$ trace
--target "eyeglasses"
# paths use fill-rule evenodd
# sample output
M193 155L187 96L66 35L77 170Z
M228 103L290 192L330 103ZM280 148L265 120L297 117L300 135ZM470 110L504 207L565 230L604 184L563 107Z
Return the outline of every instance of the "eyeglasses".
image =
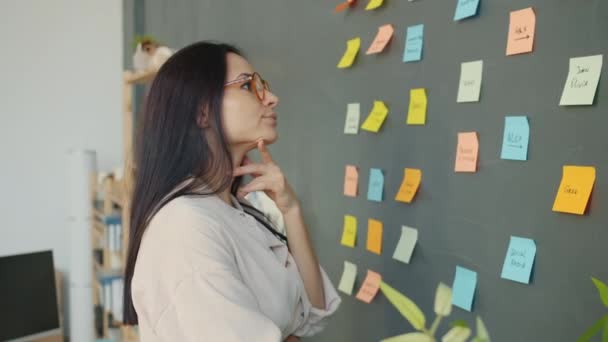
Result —
M270 87L268 82L262 78L257 72L252 73L254 74L247 75L225 83L224 87L232 86L236 84L240 84L242 88L243 87L247 86L249 91L255 94L259 101L264 101L266 95L266 91L270 91Z

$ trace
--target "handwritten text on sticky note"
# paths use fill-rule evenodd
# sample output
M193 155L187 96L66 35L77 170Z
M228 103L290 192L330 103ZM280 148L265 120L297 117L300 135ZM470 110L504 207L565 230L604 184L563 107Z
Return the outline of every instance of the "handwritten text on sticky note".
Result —
M368 270L367 275L356 297L358 299L364 302L369 304L373 299L376 295L379 289L382 278L380 274L370 270Z
M374 105L371 111L361 127L361 129L372 132L377 133L380 129L386 118L388 114L388 109L383 101L374 101Z
M420 169L404 168L404 177L402 183L398 192L396 196L395 200L407 203L411 203L417 192L422 178L422 172Z
M528 284L530 280L530 276L534 262L536 251L536 243L531 239L511 236L509 245L503 266L501 276L502 278L511 280L526 284Z
M582 215L584 214L592 191L596 176L596 171L595 167L587 166L583 166L565 165L563 169L562 179L553 205L553 211L560 212Z
M424 25L422 24L407 27L405 49L403 57L403 62L409 62L418 61L422 59L423 42L424 34Z
M530 132L527 116L507 116L505 119L505 123L502 148L501 153L501 159L518 160L522 161L527 160L527 156Z
M426 90L423 88L419 88L415 89L410 89L410 101L408 110L408 114L406 123L409 125L424 125L426 120L427 104L427 99Z
M571 105L592 105L600 78L603 62L603 55L596 55L584 57L571 58L569 64L569 73L562 94L560 101L560 105L564 106Z
M369 219L368 222L367 250L376 254L381 254L382 248L383 224L382 222L374 219Z
M534 43L536 18L534 10L530 7L521 10L510 12L510 21L507 46L506 55L513 55L517 54L528 53L532 51Z
M372 54L376 54L382 52L389 42L393 35L394 31L394 27L390 24L386 24L378 28L378 32L374 40L368 49L366 53L368 55Z
M358 190L358 170L356 166L352 165L346 165L345 169L344 190L344 195L351 197L356 197Z
M477 172L477 165L479 145L477 134L476 132L463 132L458 134L458 140L455 164L455 172Z
M342 245L350 247L354 247L356 242L357 230L357 218L351 215L344 215L344 219L343 232L341 242Z

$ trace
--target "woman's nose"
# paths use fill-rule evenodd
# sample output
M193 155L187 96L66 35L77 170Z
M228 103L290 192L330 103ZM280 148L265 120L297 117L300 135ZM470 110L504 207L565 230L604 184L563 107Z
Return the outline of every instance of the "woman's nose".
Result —
M273 108L277 106L279 102L279 98L272 92L268 90L267 90L265 96L266 94L264 101L264 105L268 106Z

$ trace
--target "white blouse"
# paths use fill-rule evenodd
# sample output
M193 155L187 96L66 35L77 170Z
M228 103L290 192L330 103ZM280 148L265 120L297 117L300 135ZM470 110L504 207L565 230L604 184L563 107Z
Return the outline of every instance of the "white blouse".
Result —
M171 201L158 211L145 231L138 255L131 290L134 306L138 314L141 342L180 341L282 341L289 335L310 336L323 330L326 317L335 312L341 300L325 271L321 268L326 307L322 310L311 306L296 264L286 245L242 209L236 198L232 197L235 208L225 203L218 196L182 196Z

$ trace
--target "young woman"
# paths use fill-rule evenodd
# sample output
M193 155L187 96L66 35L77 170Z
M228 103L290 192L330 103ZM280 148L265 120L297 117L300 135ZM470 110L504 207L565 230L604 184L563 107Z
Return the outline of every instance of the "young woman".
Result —
M319 264L313 248L297 197L278 165L273 160L266 146L277 141L277 97L262 78L236 48L225 44L202 42L181 49L161 67L148 93L135 151L135 180L131 211L131 234L125 274L124 315L126 324L138 324L142 342L175 341L297 341L299 336L310 336L322 330L326 318L338 308L340 299L326 274ZM266 216L245 199L248 193L261 191L269 197L281 214L286 234L281 234ZM262 163L252 163L246 153L257 148L262 158ZM241 182L243 175L253 176L248 185Z

